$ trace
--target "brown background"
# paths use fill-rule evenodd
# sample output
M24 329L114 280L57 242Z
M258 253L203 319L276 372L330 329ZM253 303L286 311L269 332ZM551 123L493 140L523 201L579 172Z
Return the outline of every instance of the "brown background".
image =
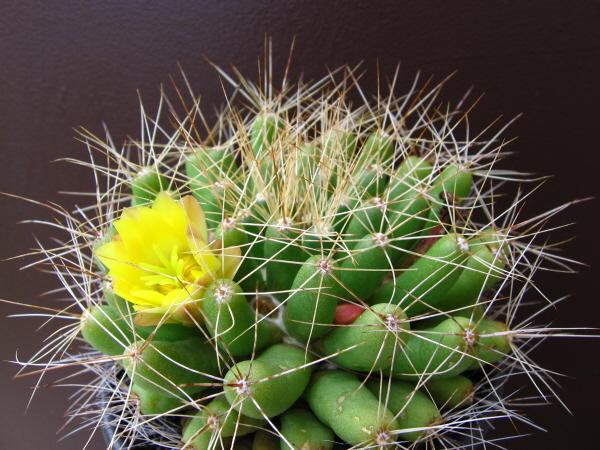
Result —
M247 74L254 75L265 32L273 37L278 63L283 65L293 35L298 39L294 65L311 79L323 74L324 68L364 60L366 68L373 69L378 59L383 72L391 73L398 62L402 62L402 86L408 85L417 70L439 78L458 70L446 93L453 99L471 86L486 96L473 119L479 125L502 114L507 118L524 113L509 133L520 138L511 147L517 153L510 162L514 168L555 175L530 207L532 213L575 198L598 194L599 155L600 6L597 1L392 1L386 2L292 1L58 1L0 1L0 9L0 189L42 200L55 200L71 206L75 200L56 194L60 190L82 190L92 185L88 172L50 161L63 156L84 157L83 149L74 139L73 127L84 125L97 132L105 120L117 141L138 130L136 89L140 89L150 106L157 97L157 88L181 63L208 106L220 102L218 79L201 58L207 56L223 66L233 62ZM537 408L529 415L551 431L504 444L511 449L600 449L597 439L600 374L600 345L589 340L552 340L536 356L545 365L570 375L562 380L565 400L576 416L572 417L557 406ZM31 381L10 381L15 368L2 362L0 380L0 449L81 449L82 435L57 444L56 430L63 422L66 390L43 388L26 415L24 411ZM560 325L599 326L600 300L592 280L599 272L586 267L578 276L542 276L540 282L555 297L571 292L573 296L559 311L550 315ZM21 219L48 216L40 209L12 199L0 198L1 258L25 251L32 245L32 233L47 240L47 229L16 224ZM594 201L575 207L562 216L563 221L578 221L568 233L578 238L566 246L566 254L592 264L597 253L598 203ZM39 293L53 286L53 281L33 271L17 272L18 263L4 262L1 269L0 298L37 302ZM27 356L40 339L31 320L1 319L0 359L14 359L14 349ZM21 311L16 308L1 306L3 315ZM372 69L366 84L373 87Z

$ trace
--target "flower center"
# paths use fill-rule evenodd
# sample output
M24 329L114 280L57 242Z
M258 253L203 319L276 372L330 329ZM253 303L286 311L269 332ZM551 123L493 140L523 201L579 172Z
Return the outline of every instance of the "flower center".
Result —
M164 294L166 294L174 289L181 289L187 285L192 284L205 273L191 254L179 253L177 246L173 247L169 256L165 255L158 246L154 246L153 250L159 262L158 264L140 263L140 268L147 272L148 274L139 278L147 287L157 290Z

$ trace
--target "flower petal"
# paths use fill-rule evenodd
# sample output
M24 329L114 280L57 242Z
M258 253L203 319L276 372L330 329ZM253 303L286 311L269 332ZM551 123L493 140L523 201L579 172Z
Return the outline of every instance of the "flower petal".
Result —
M243 259L241 253L241 249L238 247L229 247L223 249L221 258L222 264L220 276L229 279L233 279L238 269L241 264Z
M205 214L199 203L197 201L193 196L188 195L183 197L181 200L187 218L188 226L188 233L203 242L208 242L208 233Z

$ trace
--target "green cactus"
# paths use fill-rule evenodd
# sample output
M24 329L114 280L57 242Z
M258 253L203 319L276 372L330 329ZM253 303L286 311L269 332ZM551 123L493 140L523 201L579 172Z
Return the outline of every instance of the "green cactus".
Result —
M234 357L248 356L255 350L259 351L281 339L281 333L275 325L265 320L258 321L256 313L252 309L243 295L240 288L233 282L229 280L219 280L208 286L202 302L202 308L206 326L219 347Z
M167 322L158 326L138 325L128 334L122 317L100 334L87 320L81 334L96 349L108 355L131 355L123 361L145 413L164 413L180 407L185 396L198 396L225 365L224 395L201 409L183 428L183 441L196 450L254 431L238 419L260 422L281 416L280 431L258 433L253 447L266 446L278 434L281 448L329 449L337 437L349 445L391 445L395 442L434 439L436 434L426 431L444 423L437 406L448 410L465 404L473 383L461 373L499 362L511 350L509 334L502 323L484 318L479 299L504 278L507 259L495 233L483 232L469 239L457 231L448 230L443 211L465 202L473 188L473 175L462 163L434 164L420 156L397 155L397 136L379 131L368 133L342 125L323 130L320 139L299 144L296 156L287 155L282 147L293 126L274 113L262 113L251 121L239 143L250 142L250 149L218 146L195 152L184 160L187 184L204 211L211 234L211 247L240 258L234 280L219 277L204 286L198 305L201 323L195 325ZM261 292L274 297L269 311L257 311L250 305L249 296L260 298ZM278 343L283 333L264 313L282 321L286 335L303 343L304 348ZM321 360L335 364L339 370L320 373L309 383L311 371ZM138 335L140 343L124 347L109 336L122 333L129 343ZM304 393L315 416L301 408L290 409ZM384 377L363 383L349 371ZM351 316L336 307L339 300L348 300ZM390 380L389 376L427 384L421 389L405 381ZM336 213L333 219L318 215L320 207ZM238 203L228 189L238 190L242 195ZM262 193L258 202L253 199L260 185ZM138 315L129 308L130 323ZM477 307L478 316L465 317ZM111 314L118 312L111 306L104 307ZM242 165L233 157L240 153Z
M321 423L310 411L303 409L297 408L286 411L281 417L281 435L280 446L281 450L287 450L291 445L294 450L329 450L333 448L334 441L335 437L332 431Z
M470 379L462 375L458 375L454 377L427 381L426 389L436 404L441 409L451 409L468 406L473 399L474 385Z
M398 424L394 419L394 415L381 404L378 397L361 384L360 380L350 373L339 371L320 372L312 381L306 394L307 399L311 409L321 422L329 426L342 440L351 445L367 445L383 446L391 444L395 441L393 430L398 430Z
M85 311L81 317L81 334L84 340L95 349L104 354L110 356L121 355L128 346L135 341L134 332L128 321L132 320L111 305L96 305L89 310Z
M367 383L367 387L379 398L383 400L387 408L397 416L397 421L399 428L399 436L405 440L413 442L424 438L427 434L428 429L437 425L441 422L441 416L437 407L427 395L416 388L416 386L406 382L398 381L389 382L385 379L382 384L379 380L372 379ZM417 431L401 431L415 429Z
M230 215L232 207L229 201L229 190L235 191L235 186L237 182L236 173L237 166L233 154L222 148L200 149L189 156L186 162L185 169L188 180L189 188L201 205L210 226L214 226Z
M390 302L397 304L403 308L409 316L416 316L432 310L442 309L446 291L455 284L463 270L463 264L468 255L469 246L467 241L464 237L454 234L447 234L435 242L427 252L419 257L408 269L398 276L396 280L385 285L378 290L371 301L375 303Z
M331 361L347 369L368 372L374 370L387 369L392 365L393 357L397 347L401 346L405 336L405 330L409 328L405 313L395 305L383 303L374 305L362 313L353 323L346 326L337 327L323 339L322 345L325 353L331 355Z
M255 418L272 417L280 414L293 405L303 392L307 385L312 371L308 364L310 360L300 348L284 344L278 344L269 348L254 360L241 361L233 366L225 376L225 395L232 407L249 417Z
M286 299L284 321L288 334L304 342L319 338L332 329L329 325L333 322L337 305L335 271L332 262L319 256L312 256L305 261L297 273L293 283L289 297Z
M131 447L159 445L192 450L227 448L279 449L394 448L459 448L456 430L470 429L482 440L482 413L509 414L495 386L516 372L542 377L522 346L545 331L541 328L527 329L528 320L514 320L526 292L539 291L532 274L545 260L564 266L566 259L552 256L553 247L534 241L548 217L517 223L521 200L500 213L496 203L495 180L508 178L492 167L503 145L458 136L464 115L431 106L438 92L413 91L357 106L346 98L346 88L359 88L354 76L339 84L332 78L267 95L258 86L245 82L235 85L243 104L230 103L212 129L195 106L183 120L176 114L177 130L161 145L140 144L143 170L130 172L141 163L127 160L117 168L101 168L112 184L94 207L101 217L95 218L85 208L79 221L70 217L64 229L71 231L62 251L46 250L43 259L51 263L74 302L57 316L79 319L64 332L69 342L88 343L75 353L71 347L48 344L40 354L64 359L69 367L78 356L102 386L88 391L113 392L105 410L119 418L115 437Z
M144 388L132 382L131 389L132 394L136 396L139 402L139 408L141 413L145 415L162 415L175 412L181 407L186 405L186 400L166 393L157 388Z
M170 185L169 180L155 170L148 168L144 168L139 172L131 182L132 205L134 206L145 205L151 203L159 192L168 190Z
M197 337L173 341L144 341L132 345L123 352L127 357L123 362L126 370L132 381L142 388L149 389L158 389L166 394L178 396L185 395L194 395L204 390L211 381L211 377L218 373L217 358L213 348L202 338Z
M221 438L229 438L233 436L244 436L254 432L263 425L263 421L242 416L236 411L231 409L227 401L222 396L213 400L209 403L186 422L183 428L182 435L182 440L187 448L195 450L206 450L213 448L215 441Z

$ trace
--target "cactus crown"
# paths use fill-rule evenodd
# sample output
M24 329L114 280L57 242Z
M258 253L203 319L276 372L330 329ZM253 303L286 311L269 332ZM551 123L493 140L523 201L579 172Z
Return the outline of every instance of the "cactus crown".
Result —
M55 330L52 340L23 367L81 367L94 378L76 396L70 413L92 425L100 422L111 430L111 445L149 445L173 449L268 448L330 449L336 443L346 448L418 447L445 448L486 443L486 421L503 417L528 423L511 405L514 395L503 386L508 378L522 371L537 387L550 389L549 376L528 358L530 348L551 332L518 315L525 296L540 291L532 276L540 267L569 270L568 261L554 254L545 234L546 222L562 207L523 221L519 216L526 196L517 193L502 211L496 193L499 183L528 181L517 173L494 168L504 154L503 127L489 136L472 134L463 105L441 106L438 99L443 84L418 87L417 79L407 94L396 94L397 73L387 92L371 98L361 89L355 70L343 66L318 82L290 84L286 78L278 90L269 78L257 84L221 73L234 89L212 127L201 111L197 97L177 91L184 113L163 92L156 117L142 113L142 136L118 149L110 139L82 133L91 161L78 163L92 168L98 183L94 204L69 214L61 210L62 230L68 234L59 247L41 247L35 264L50 264L72 302L52 318L77 317L73 325Z

